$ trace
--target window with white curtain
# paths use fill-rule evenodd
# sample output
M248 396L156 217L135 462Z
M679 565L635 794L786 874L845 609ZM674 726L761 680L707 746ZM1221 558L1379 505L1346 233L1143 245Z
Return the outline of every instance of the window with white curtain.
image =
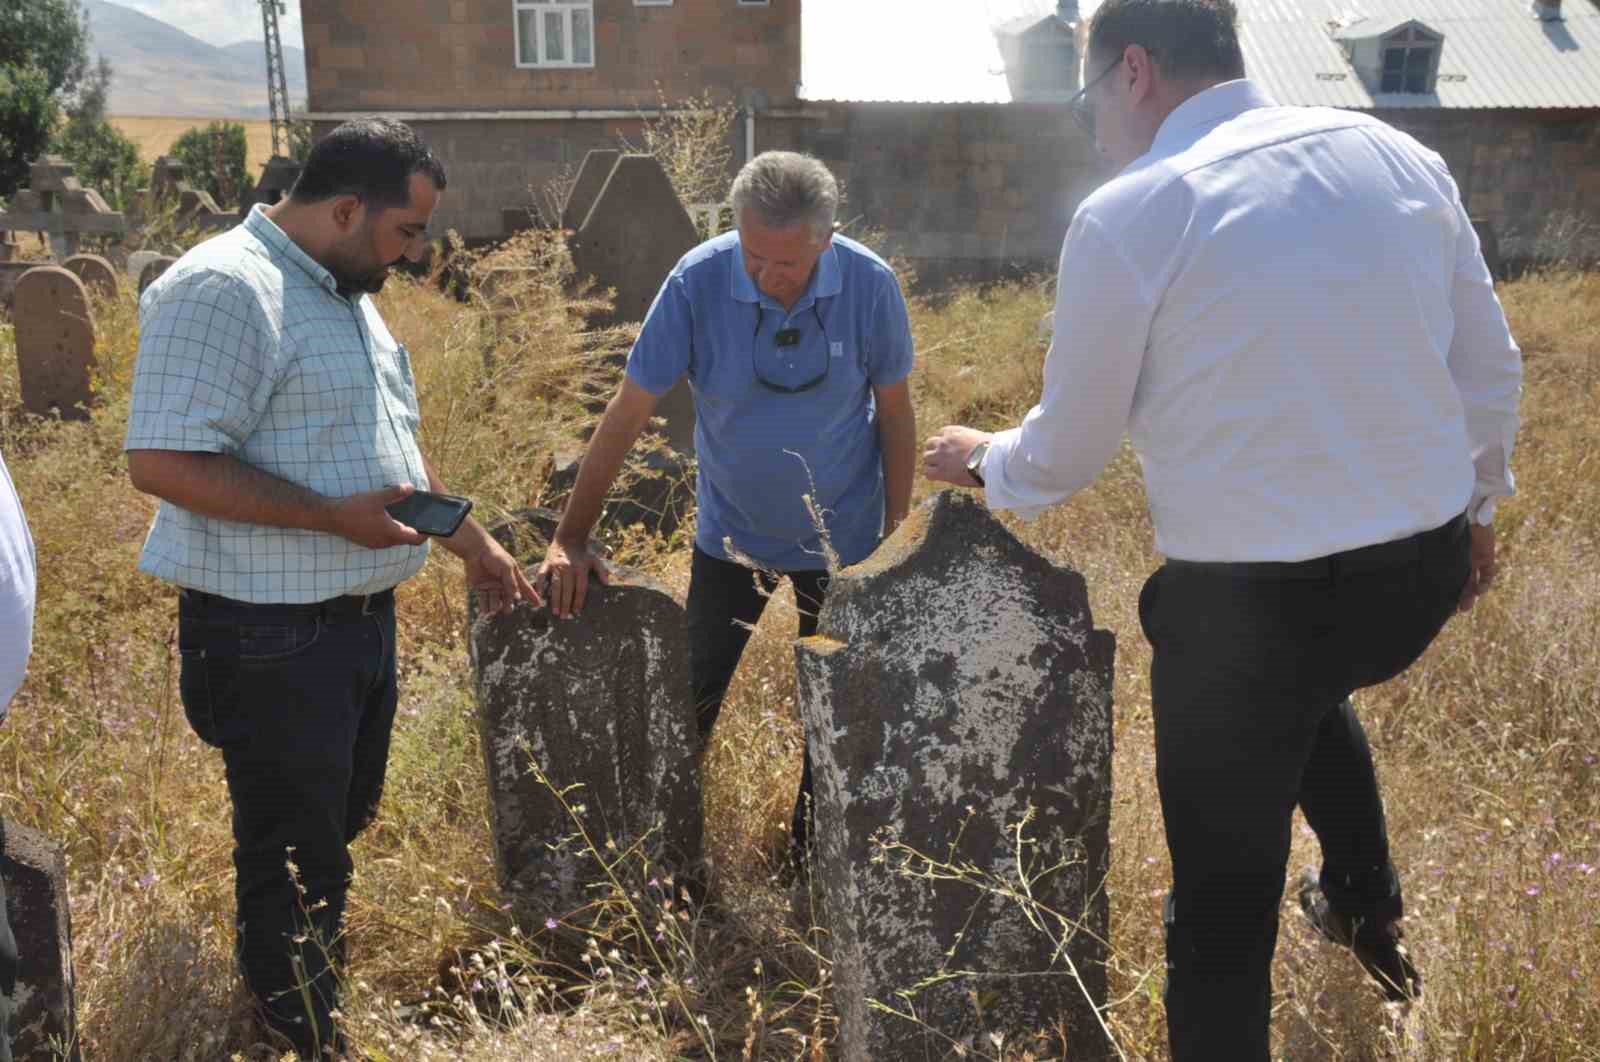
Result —
M594 25L593 0L513 0L516 35L516 65L525 68L586 68L594 66Z

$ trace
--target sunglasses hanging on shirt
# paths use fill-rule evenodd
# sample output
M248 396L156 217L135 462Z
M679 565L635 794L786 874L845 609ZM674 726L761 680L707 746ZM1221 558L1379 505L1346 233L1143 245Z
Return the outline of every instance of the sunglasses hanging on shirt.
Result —
M757 302L758 315L752 342L752 367L757 382L769 390L784 394L798 394L814 389L826 380L831 364L831 343L817 304L813 302L811 310L823 338L823 364L821 373L799 385L787 385L771 379L763 374L760 367L760 338L765 309ZM797 326L779 329L774 335L774 346L779 349L797 347L800 343L802 332Z

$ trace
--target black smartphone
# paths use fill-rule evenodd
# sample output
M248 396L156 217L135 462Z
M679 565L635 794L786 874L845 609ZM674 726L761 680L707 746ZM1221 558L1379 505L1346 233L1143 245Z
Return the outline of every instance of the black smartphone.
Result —
M418 490L405 498L386 507L386 511L397 521L410 527L423 534L447 538L455 533L471 510L473 502L466 498Z

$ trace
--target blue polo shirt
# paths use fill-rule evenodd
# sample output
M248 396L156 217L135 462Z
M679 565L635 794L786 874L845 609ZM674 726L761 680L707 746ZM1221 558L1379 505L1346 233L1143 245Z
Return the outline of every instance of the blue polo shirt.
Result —
M912 369L913 347L906 308L893 270L863 245L836 235L820 257L807 290L791 309L759 291L745 270L737 231L707 241L684 256L667 278L650 309L627 363L627 375L657 397L687 376L697 412L698 504L697 546L712 556L730 560L724 538L738 551L772 570L814 570L826 567L821 540L804 500L810 495L842 564L858 563L874 550L881 535L885 500L872 389L902 382ZM815 386L790 394L777 387L798 388L821 377Z

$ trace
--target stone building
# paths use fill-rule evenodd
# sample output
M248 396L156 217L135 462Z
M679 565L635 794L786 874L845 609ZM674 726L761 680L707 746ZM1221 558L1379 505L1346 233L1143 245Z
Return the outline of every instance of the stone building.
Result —
M956 272L987 277L1016 268L1050 268L1076 203L1109 174L1088 140L1065 115L1062 102L1081 82L1081 23L1072 0L526 0L302 0L311 117L319 131L348 116L382 111L412 122L446 161L453 181L438 222L476 240L503 235L507 208L527 208L550 179L577 166L588 149L638 140L643 118L704 92L739 108L734 161L775 146L807 150L825 159L847 184L847 211L884 251L910 260L926 280ZM1372 110L1439 150L1453 167L1470 210L1494 228L1512 254L1528 248L1553 219L1598 219L1600 180L1600 10L1589 0L1363 0L1238 0L1247 67L1282 103Z

